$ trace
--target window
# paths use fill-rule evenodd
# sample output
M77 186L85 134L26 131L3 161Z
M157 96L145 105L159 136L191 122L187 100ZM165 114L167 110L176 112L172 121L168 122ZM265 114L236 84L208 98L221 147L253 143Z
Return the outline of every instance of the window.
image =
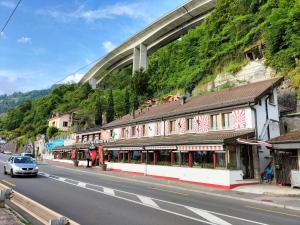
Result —
M52 126L55 126L55 122L52 122Z
M211 128L212 130L216 130L220 129L220 114L214 114L216 115L211 115Z
M136 136L136 126L132 126L134 127L131 127L131 135L132 137Z
M175 130L176 122L177 121L173 120L168 123L170 123L169 130L170 133L175 133Z
M228 129L232 128L232 113L230 112L231 113L226 113L222 114L222 123L223 123L222 125L224 129Z
M68 127L68 122L63 121L65 122L63 122L63 127Z
M159 135L160 135L161 131L161 124L162 123L158 122L156 124L156 133L154 134Z
M275 103L274 96L273 92L269 97L269 104L273 104L274 106Z
M142 125L142 130L141 133L142 131L142 136L146 136L146 125Z
M121 138L125 138L126 128L122 128L121 133Z
M113 135L113 130L110 130L110 137L114 136Z
M193 131L194 125L194 118L187 118L186 121L186 130L189 131Z

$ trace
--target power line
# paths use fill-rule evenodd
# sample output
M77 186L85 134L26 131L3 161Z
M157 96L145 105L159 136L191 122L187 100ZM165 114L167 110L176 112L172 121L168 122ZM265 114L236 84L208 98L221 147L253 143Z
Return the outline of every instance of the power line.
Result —
M19 1L12 12L7 20L4 25L3 28L2 28L0 33L2 33L8 24L15 12L22 0L19 0Z
M99 57L101 58L98 58L87 64L81 67L73 72L68 74L69 75L64 76L64 78L63 78L58 81L53 84L55 84L59 83L63 81L68 77L75 74L85 68L95 63L101 59L103 57Z

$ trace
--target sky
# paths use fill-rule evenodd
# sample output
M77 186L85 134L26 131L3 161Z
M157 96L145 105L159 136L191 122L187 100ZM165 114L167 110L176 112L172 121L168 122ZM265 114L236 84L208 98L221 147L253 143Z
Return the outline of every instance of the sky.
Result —
M79 81L82 76L90 67L86 67L78 71L77 70L104 56L108 52L120 44L132 35L170 11L183 4L187 0L63 0L22 0L15 13L3 33L0 33L0 94L9 94L19 91L23 92L48 88L57 83L72 81ZM2 27L19 0L0 0L0 29Z

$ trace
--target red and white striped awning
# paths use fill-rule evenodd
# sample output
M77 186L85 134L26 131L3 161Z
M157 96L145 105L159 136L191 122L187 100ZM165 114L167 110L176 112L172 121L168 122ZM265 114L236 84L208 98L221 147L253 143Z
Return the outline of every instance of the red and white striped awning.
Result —
M119 147L105 147L104 150L109 151L119 151L122 149Z
M252 145L261 146L268 147L272 147L272 144L269 143L265 141L255 140L246 139L238 138L237 141L238 143L243 144Z
M121 147L121 150L131 151L142 150L144 149L141 147Z
M178 150L181 151L222 151L223 149L223 145L180 145L179 147L178 145Z
M145 149L148 150L175 150L176 148L176 146L146 146Z

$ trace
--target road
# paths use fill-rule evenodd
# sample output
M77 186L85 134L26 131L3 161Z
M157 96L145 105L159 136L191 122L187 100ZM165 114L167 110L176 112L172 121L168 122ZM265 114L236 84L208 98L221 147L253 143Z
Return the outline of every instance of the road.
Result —
M179 225L183 224L187 225L202 224L237 225L259 224L260 225L300 225L300 213L295 211L248 203L242 201L208 195L203 194L187 190L179 190L156 183L139 182L134 180L108 176L87 171L88 170L80 171L60 166L48 165L39 165L40 171L40 175L36 178L12 178L3 174L3 162L7 159L7 155L0 154L0 182L33 199L34 200L83 225L102 224L127 225Z

